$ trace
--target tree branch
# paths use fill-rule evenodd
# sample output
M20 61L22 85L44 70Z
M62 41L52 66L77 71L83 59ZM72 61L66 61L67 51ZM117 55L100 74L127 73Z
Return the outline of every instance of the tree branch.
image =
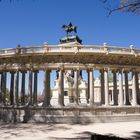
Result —
M107 15L111 15L113 13L111 12L118 11L129 12L136 13L140 12L140 0L130 0L132 1L126 0L120 0L120 5L118 7L114 8L109 8L109 6L105 8L109 11L109 14ZM110 0L102 0L103 3L106 3Z

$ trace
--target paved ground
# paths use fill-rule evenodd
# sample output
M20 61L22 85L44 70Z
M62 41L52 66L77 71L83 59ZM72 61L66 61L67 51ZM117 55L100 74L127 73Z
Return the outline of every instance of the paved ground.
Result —
M105 123L85 124L74 124L76 125L68 124L33 124L29 123L25 124L0 124L0 140L6 140L4 139L13 140L58 140L62 140L66 139L66 140L70 139L75 140L90 140L91 134L95 133L102 134L113 135L122 137L127 138L131 138L139 140L140 138L140 121L138 122L129 122L109 123Z

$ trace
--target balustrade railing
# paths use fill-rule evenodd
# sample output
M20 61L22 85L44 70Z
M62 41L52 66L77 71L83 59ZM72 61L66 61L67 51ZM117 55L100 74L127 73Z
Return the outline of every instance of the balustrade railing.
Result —
M51 46L39 46L24 48L20 47L22 48L13 48L0 50L0 54L1 56L17 54L30 54L35 53L33 54L44 53L50 53L61 52L59 53L64 52L74 52L85 53L83 52L88 53L103 53L110 54L108 53L115 54L124 54L139 55L140 53L140 49L134 48L126 48L111 46L97 46L87 45L83 46L81 45L65 46L53 46L49 45Z

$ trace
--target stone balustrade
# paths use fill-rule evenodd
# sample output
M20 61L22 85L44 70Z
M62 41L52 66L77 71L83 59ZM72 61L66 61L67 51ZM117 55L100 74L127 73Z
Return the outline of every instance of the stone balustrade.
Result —
M37 46L25 48L24 47L16 48L12 48L0 50L0 55L3 56L18 54L22 54L20 55L26 54L24 55L28 54L32 54L31 53L35 54L42 53L50 53L61 52L59 53L68 52L75 52L76 49L78 53L83 53L81 52L90 53L99 53L112 54L116 54L133 55L140 55L140 49L134 48L126 48L114 46L101 46L85 45L73 45L73 47L67 45L63 46L59 45L60 46L49 45L47 46Z

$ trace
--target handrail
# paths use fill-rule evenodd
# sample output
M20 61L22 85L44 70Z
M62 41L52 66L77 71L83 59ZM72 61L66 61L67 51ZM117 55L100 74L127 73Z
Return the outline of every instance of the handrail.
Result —
M4 49L0 50L0 56L6 55L19 54L30 54L30 53L32 54L43 53L41 54L45 53L62 52L79 52L84 53L82 52L89 53L87 52L92 53L103 53L110 54L108 53L115 54L128 54L137 55L139 54L140 56L140 49L136 48L116 47L118 46L105 46L89 45L74 45L70 46L70 45L65 46L50 45L48 46L34 46L28 47L12 48Z

